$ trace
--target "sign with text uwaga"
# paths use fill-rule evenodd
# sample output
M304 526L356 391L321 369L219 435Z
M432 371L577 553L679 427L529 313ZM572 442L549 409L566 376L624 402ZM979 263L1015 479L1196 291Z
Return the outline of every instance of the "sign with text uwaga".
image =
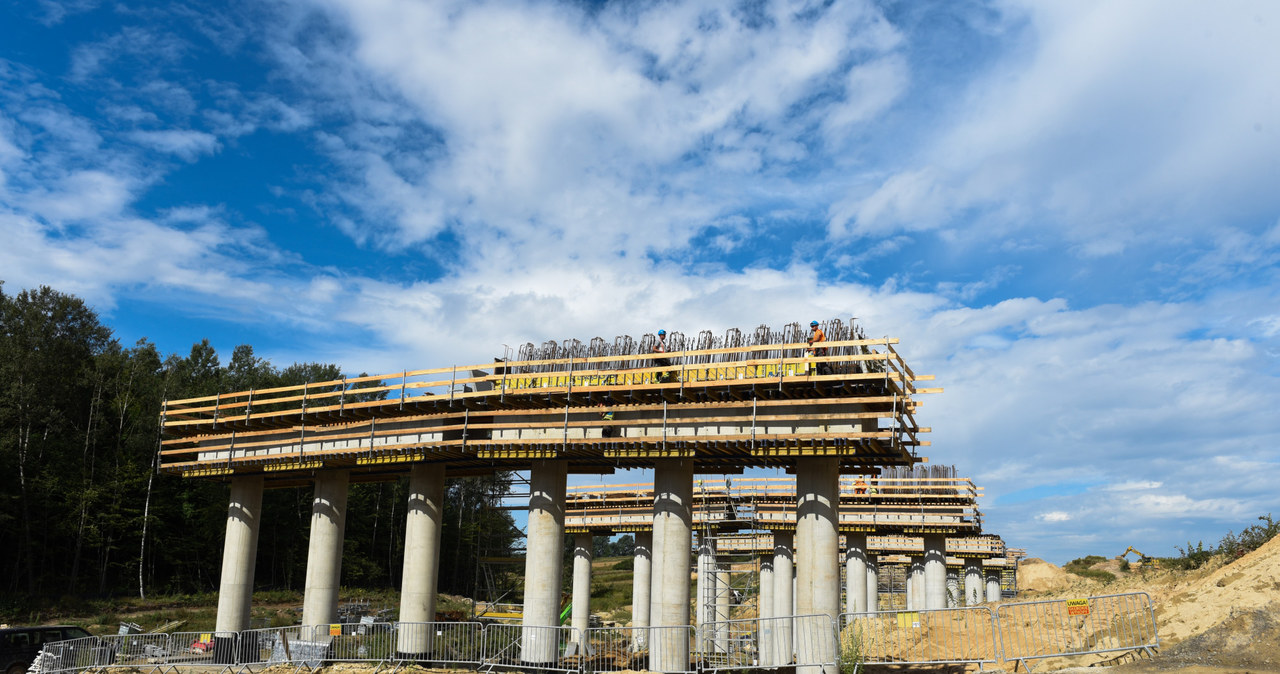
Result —
M1078 616L1089 615L1090 611L1088 603L1088 599L1070 599L1066 601L1067 609L1068 616Z

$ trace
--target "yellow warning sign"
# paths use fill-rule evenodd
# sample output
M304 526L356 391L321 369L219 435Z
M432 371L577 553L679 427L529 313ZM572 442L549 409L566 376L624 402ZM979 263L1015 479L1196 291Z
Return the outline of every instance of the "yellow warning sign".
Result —
M342 636L342 624L329 624L329 634L332 636Z
M1066 602L1068 615L1072 616L1089 615L1090 611L1088 603L1088 599L1071 599Z

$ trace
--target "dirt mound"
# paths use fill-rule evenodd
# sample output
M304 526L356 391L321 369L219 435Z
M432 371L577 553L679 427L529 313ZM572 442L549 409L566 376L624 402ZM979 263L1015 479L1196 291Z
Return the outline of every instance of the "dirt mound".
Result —
M1038 558L1026 558L1019 563L1017 571L1017 585L1020 591L1044 593L1064 589L1072 584L1071 576L1059 567L1053 564Z
M1165 592L1160 592L1156 602L1161 639L1175 644L1192 636L1204 634L1227 621L1230 616L1247 613L1280 602L1280 536L1232 563L1214 568L1204 576L1175 584Z

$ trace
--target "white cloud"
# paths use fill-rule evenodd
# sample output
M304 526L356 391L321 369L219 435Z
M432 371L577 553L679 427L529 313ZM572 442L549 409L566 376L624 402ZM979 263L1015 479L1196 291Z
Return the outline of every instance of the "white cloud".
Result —
M130 139L142 146L172 154L187 161L192 161L205 154L214 154L219 148L219 143L216 137L208 133L191 130L161 130L159 131L135 131L128 134Z
M1041 513L1036 516L1036 519L1045 522L1063 522L1071 520L1072 516L1068 513L1063 511L1051 511L1049 512Z

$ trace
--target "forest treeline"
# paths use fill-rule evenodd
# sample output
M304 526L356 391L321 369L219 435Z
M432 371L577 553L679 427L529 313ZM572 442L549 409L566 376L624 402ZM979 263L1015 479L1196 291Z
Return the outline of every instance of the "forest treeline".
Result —
M155 472L162 400L339 379L343 371L335 364L299 363L279 367L256 355L251 345L237 346L224 366L207 339L193 345L188 355L162 355L148 339L123 347L95 312L79 298L45 287L8 294L0 280L0 551L0 606L57 597L174 594L217 590L229 492L226 482L180 478ZM471 596L480 582L480 557L509 555L520 535L507 511L494 508L510 485L510 474L450 480L447 485L440 591ZM342 581L348 587L397 588L401 569L407 481L354 485L350 487ZM260 589L301 589L305 580L311 497L310 487L270 488L264 495L255 582Z

